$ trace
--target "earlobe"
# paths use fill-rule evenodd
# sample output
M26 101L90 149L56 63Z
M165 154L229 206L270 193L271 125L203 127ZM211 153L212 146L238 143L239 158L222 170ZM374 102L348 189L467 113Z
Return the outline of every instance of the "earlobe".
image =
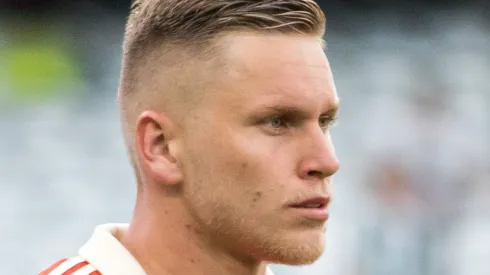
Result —
M139 118L137 123L136 138L136 146L142 172L146 179L152 179L159 184L176 184L182 182L182 175L177 160L170 149L174 145L173 126L169 118L162 113L158 113L150 111L145 111Z

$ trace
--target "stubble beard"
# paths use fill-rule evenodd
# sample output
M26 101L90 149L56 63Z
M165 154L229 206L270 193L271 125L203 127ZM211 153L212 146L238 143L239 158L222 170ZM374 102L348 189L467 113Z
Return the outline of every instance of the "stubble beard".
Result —
M248 213L254 210L241 209L235 205L225 205L218 200L220 196L219 192L215 191L209 197L203 192L193 192L193 198L195 215L202 227L202 231L208 232L207 236L211 237L210 243L215 244L228 251L234 256L240 259L250 261L262 261L281 264L292 265L302 265L314 263L322 254L324 250L324 241L322 237L315 241L310 238L305 240L299 237L303 232L294 233L292 229L281 228L281 224L274 226L272 222L265 225L252 216L241 215L240 210ZM305 230L321 230L318 228L314 229L304 226ZM323 237L324 230L319 234Z

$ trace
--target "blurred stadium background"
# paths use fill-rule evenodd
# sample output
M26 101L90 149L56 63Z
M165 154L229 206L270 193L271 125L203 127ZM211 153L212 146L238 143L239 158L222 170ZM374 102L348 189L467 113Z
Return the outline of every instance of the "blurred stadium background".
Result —
M342 101L341 119L333 134L342 167L335 179L335 198L328 226L327 253L314 265L299 267L272 266L278 275L310 274L315 275L490 275L490 10L488 1L390 1L386 0L342 1L322 1L328 20L328 52ZM130 1L85 1L1 0L0 5L0 267L2 274L33 275L59 258L73 255L90 235L95 225L107 222L129 222L135 194L135 185L120 133L115 101L124 24Z

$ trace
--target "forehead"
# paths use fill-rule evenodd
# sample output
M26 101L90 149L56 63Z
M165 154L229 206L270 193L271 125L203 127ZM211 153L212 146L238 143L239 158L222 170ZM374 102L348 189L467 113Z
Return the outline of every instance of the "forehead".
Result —
M244 102L244 100L262 102L272 101L271 103L289 102L299 104L333 105L338 102L335 86L328 61L324 53L321 41L315 37L303 36L245 34L231 36L227 38L226 61L229 65L226 78L230 78L230 83L236 84L227 96Z

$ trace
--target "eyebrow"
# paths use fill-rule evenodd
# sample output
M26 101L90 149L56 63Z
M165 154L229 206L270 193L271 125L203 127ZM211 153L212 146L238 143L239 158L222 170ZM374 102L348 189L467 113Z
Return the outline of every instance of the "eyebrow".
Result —
M277 105L267 106L266 106L264 110L277 113L288 114L298 117L302 118L306 118L310 116L310 114L302 109L298 107L289 105L275 104ZM336 103L330 105L328 109L326 111L322 112L322 116L326 115L330 117L335 117L337 114L339 110L339 101L336 101Z

